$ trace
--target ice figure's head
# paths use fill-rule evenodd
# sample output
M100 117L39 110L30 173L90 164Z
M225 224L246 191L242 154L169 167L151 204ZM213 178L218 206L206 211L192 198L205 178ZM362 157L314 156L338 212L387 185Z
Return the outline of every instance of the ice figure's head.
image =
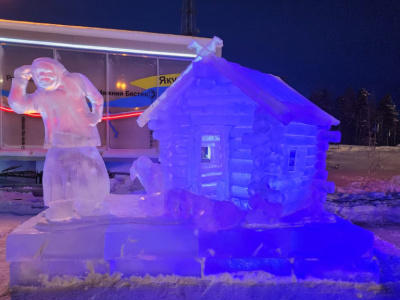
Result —
M32 64L33 70L33 79L36 85L40 88L47 90L52 90L57 89L61 82L63 75L68 72L62 64L55 60L50 58L39 58L34 60Z

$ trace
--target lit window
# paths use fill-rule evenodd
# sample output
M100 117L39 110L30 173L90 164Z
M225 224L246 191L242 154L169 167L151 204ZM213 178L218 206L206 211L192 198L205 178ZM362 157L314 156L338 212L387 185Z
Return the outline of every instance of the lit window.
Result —
M203 163L207 163L211 162L211 148L209 147L201 147L201 162Z

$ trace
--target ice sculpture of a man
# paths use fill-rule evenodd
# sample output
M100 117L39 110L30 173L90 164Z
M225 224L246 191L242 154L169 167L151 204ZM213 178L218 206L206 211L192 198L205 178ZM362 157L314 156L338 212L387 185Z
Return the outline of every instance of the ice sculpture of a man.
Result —
M103 98L94 86L84 75L76 73L69 73L62 64L51 58L38 58L30 65L23 66L15 70L9 97L9 104L16 113L39 112L42 117L45 128L45 138L44 147L49 149L45 161L43 179L44 202L49 208L46 212L47 219L54 221L64 220L73 216L73 209L81 215L86 216L98 213L102 210L102 202L110 190L108 174L103 161L96 147L100 145L100 139L96 124L101 121L103 108ZM32 78L38 89L32 94L26 94L27 82ZM93 108L89 108L86 98L91 102Z

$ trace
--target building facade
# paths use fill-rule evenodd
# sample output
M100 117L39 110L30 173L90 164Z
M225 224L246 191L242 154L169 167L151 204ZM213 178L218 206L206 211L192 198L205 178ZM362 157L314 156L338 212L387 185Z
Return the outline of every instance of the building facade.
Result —
M105 98L103 122L98 125L101 139L101 151L104 157L136 157L136 152L156 157L158 152L157 145L153 142L152 133L147 127L141 128L135 122L140 113L170 86L196 55L192 50L187 49L187 45L192 41L192 37L106 29L32 23L0 20L0 78L1 100L0 155L22 157L31 155L44 156L46 152L39 150L43 148L44 132L43 121L36 115L18 115L11 111L8 104L8 94L10 90L14 70L23 65L30 65L37 57L49 57L60 61L68 71L85 74ZM198 43L207 44L210 39L195 38ZM35 86L32 81L28 86L28 93L34 92Z

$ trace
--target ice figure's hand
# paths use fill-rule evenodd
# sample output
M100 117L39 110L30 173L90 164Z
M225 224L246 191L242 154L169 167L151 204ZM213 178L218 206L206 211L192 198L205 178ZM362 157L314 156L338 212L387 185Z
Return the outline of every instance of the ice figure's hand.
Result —
M14 71L14 78L17 79L21 78L27 80L27 81L31 79L33 77L33 73L32 66L28 65L25 65L18 68Z
M86 117L90 126L95 126L101 121L102 117L103 116L98 116L100 115L94 112L91 112L86 114Z

